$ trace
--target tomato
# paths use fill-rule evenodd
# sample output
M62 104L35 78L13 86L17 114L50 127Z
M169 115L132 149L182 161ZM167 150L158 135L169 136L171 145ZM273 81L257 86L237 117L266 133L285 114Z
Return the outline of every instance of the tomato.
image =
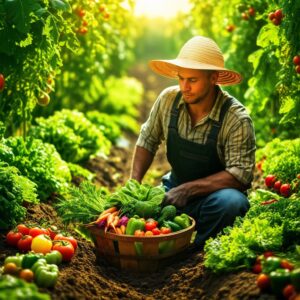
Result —
M47 106L49 104L50 100L50 96L47 94L49 93L43 92L42 93L37 100L37 104L41 106Z
M300 65L297 65L295 68L296 73L300 74Z
M273 12L269 13L268 17L271 22L275 17L275 14L276 13Z
M103 15L104 19L107 19L107 21L110 17L110 13L106 11Z
M30 236L35 237L41 234L43 234L50 235L49 231L47 229L35 226L36 227L32 227L29 231L29 235L32 235Z
M289 299L294 295L296 295L296 291L294 286L291 284L289 284L285 286L282 293L285 299Z
M295 65L300 65L300 55L296 55L295 57L294 55L293 62Z
M29 233L30 228L24 224L21 224L17 225L17 227L18 231L22 233L24 235L28 235Z
M274 253L271 251L268 251L264 252L263 256L266 258L273 256L274 256Z
M161 233L164 234L168 234L172 232L172 230L170 228L166 227L161 227L160 230Z
M134 235L135 236L139 236L140 237L145 236L145 232L141 230L137 229L139 230L135 230Z
M41 234L33 238L31 245L31 250L37 253L41 253L45 254L50 252L52 248L53 244L49 236L45 234Z
M0 73L0 92L2 92L5 86L5 80L4 75Z
M18 273L19 269L16 264L12 262L7 262L9 263L5 263L3 270L4 275L5 274L16 275Z
M15 230L12 230L8 232L6 236L6 241L9 245L13 246L17 246L18 241L23 237L22 233Z
M22 269L19 274L19 277L24 280L28 282L32 282L34 278L34 274L32 270L30 269Z
M248 20L249 18L248 14L245 12L244 11L241 15L241 16L243 20Z
M280 180L278 180L274 183L273 188L276 192L279 192L280 190L281 184L282 184Z
M255 17L255 9L252 7L251 6L248 10L249 15L253 17L254 15Z
M161 233L159 228L154 228L152 231L153 235L160 235Z
M88 29L86 27L82 27L78 29L78 33L82 35L85 35L88 31Z
M74 249L75 250L76 250L78 245L77 241L74 237L61 234L57 234L54 238L54 240L64 240L69 241L72 245Z
M280 21L283 17L283 14L281 9L279 9L274 12L275 18L279 19Z
M47 229L49 232L51 239L53 240L58 233L59 231L57 227L58 226L52 225L47 228Z
M83 27L87 27L88 26L88 22L85 20L83 20L82 25Z
M273 187L274 184L276 180L276 176L271 174L270 174L266 176L265 179L265 185L268 187Z
M23 235L21 239L18 241L17 246L19 250L19 251L23 252L27 252L31 250L31 246L33 238L32 236L28 235Z
M106 5L105 4L101 4L99 7L99 10L101 13L105 11L106 9Z
M86 13L84 9L81 8L76 11L77 15L81 18L84 17Z
M290 184L282 184L280 188L280 194L285 197L289 197L289 196L291 192L291 188Z
M269 288L270 286L270 280L269 276L263 273L262 273L258 275L256 282L257 285L260 290L265 290Z
M145 234L145 236L153 236L153 232L151 231L146 231Z
M232 25L228 25L226 28L227 31L230 32L234 31L235 27L235 26L231 24Z
M272 23L276 26L280 25L281 23L281 19L279 19L275 17L276 18L272 19Z
M148 219L146 220L145 229L146 231L150 231L155 228L157 227L158 222L153 219Z
M75 251L71 243L71 242L64 240L57 240L55 241L54 242L54 246L53 244L52 250L56 250L60 252L62 255L62 260L65 261L70 261L72 258L75 252Z
M258 274L262 272L262 265L260 263L256 263L253 267L252 269L253 273Z
M285 259L282 259L280 263L280 266L281 268L290 270L290 271L294 269L294 265L292 263Z

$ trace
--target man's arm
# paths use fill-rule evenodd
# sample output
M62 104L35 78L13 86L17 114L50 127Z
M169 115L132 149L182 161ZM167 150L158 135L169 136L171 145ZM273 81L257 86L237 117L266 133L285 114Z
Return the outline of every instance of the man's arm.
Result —
M139 146L135 147L131 169L130 178L135 179L140 182L141 182L144 176L151 165L153 160L154 156L151 152Z
M164 202L164 204L172 204L178 207L183 207L187 204L189 200L197 196L204 196L211 193L224 188L234 188L243 191L248 188L241 183L232 175L226 171L222 171L204 178L199 179L182 184L176 187L171 189L166 195Z

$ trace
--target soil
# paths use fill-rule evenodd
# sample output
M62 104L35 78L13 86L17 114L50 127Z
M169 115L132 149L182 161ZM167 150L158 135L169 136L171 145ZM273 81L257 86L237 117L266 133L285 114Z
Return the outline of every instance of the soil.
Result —
M260 293L255 283L257 276L250 271L244 270L233 273L215 275L203 266L203 252L187 253L176 258L167 265L152 273L135 273L116 268L97 255L94 244L80 236L77 231L69 230L78 241L78 248L75 255L71 261L60 266L60 272L58 281L54 288L48 289L40 289L40 291L49 293L54 300L71 299L140 299L201 299L205 300L220 299L275 299L272 295ZM113 189L118 185L122 184L128 179L135 137L130 137L128 147L124 148L115 146L108 158L97 157L87 162L86 167L96 173L95 184ZM60 230L64 227L54 208L55 198L48 202L29 207L25 223L39 223L43 220L55 224ZM0 241L0 264L3 264L4 258L9 255L13 255L17 252L15 248L9 247L5 242L5 232L1 232ZM158 175L167 170L162 147L152 168ZM145 111L145 118L148 107Z

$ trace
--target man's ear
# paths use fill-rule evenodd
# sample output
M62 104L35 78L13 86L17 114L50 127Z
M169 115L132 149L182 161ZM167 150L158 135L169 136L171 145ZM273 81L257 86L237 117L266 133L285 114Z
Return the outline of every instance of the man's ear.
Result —
M219 72L217 71L215 71L211 73L211 75L210 79L212 84L216 84L219 76Z

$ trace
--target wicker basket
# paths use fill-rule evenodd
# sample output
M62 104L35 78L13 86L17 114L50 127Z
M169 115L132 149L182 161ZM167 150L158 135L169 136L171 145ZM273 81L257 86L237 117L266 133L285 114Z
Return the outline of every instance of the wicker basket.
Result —
M185 250L190 245L191 237L194 231L195 225L195 221L191 218L192 223L190 227L170 234L153 236L140 237L128 235L120 235L108 232L105 233L104 230L100 229L95 225L85 225L91 234L97 249L97 255L104 258L111 264L118 268L131 271L140 272L151 272L156 271L163 266L178 254Z

